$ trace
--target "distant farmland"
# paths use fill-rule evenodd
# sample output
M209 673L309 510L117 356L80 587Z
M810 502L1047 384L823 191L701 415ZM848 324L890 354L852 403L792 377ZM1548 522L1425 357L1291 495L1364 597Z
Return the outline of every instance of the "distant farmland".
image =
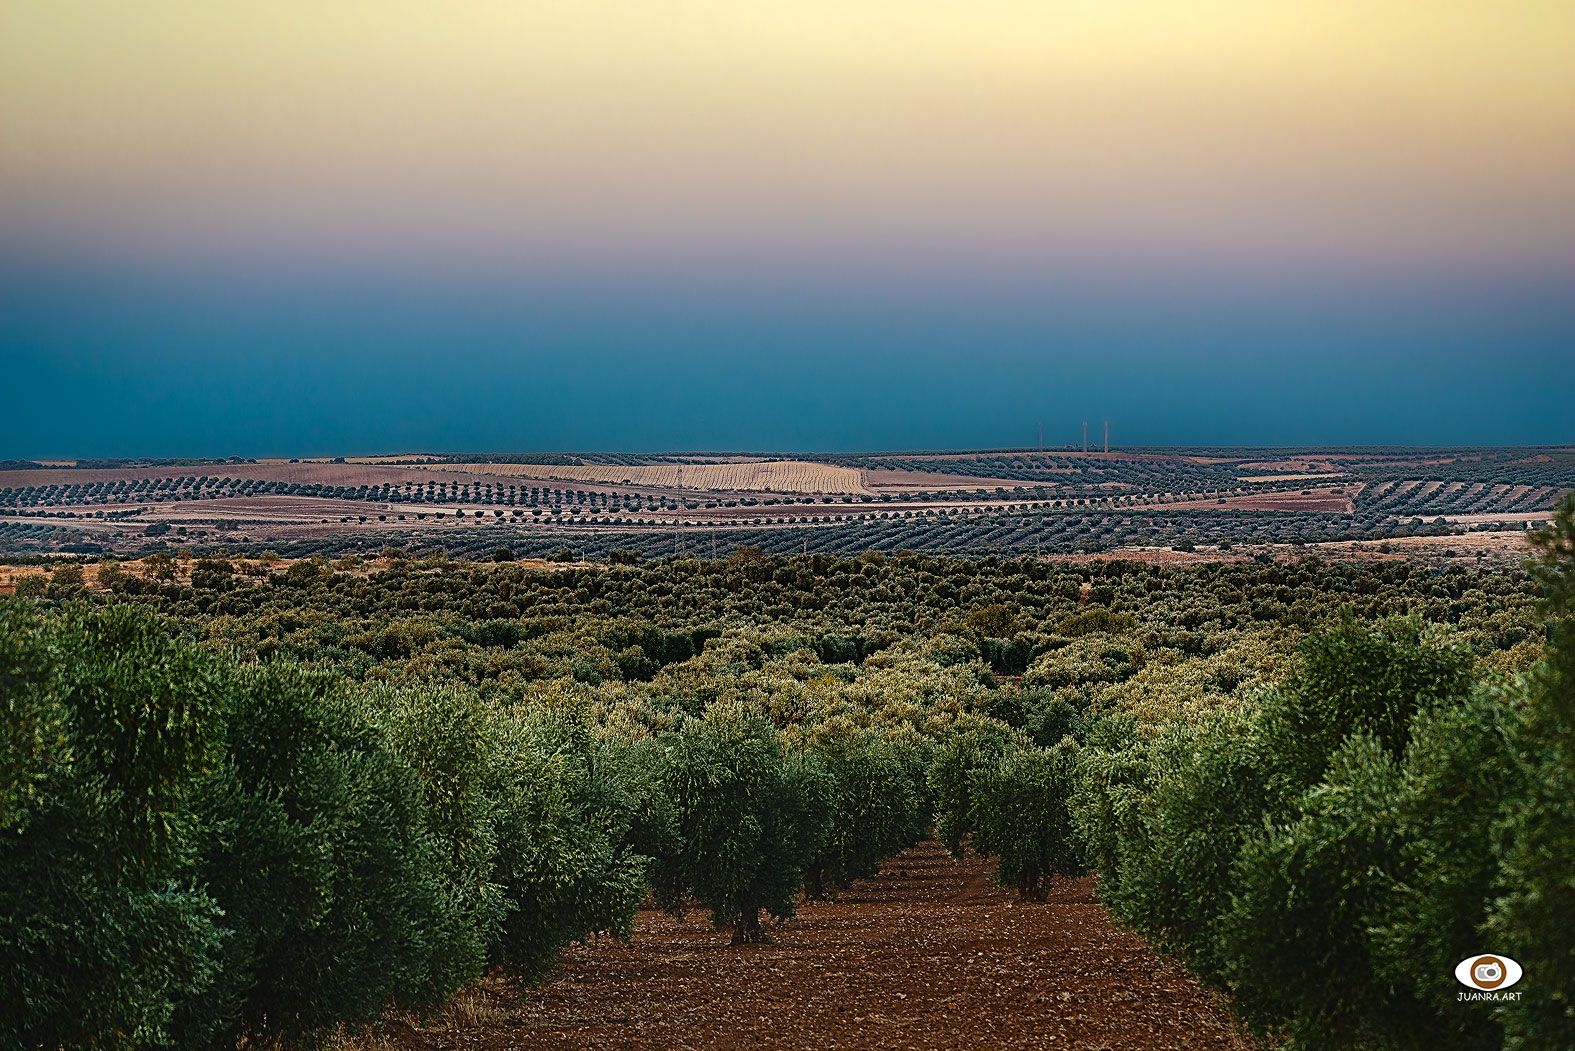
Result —
M504 548L521 557L570 552L577 558L604 558L616 550L643 556L725 554L744 544L774 553L892 551L1079 556L1117 554L1152 560L1177 555L1231 559L1290 550L1342 554L1409 537L1459 538L1455 544L1404 547L1431 557L1508 557L1517 547L1474 541L1485 534L1521 531L1544 520L1562 493L1575 487L1575 449L1332 449L1286 450L1201 448L1084 453L1070 450L999 450L848 455L626 454L507 454L485 457L417 453L332 459L63 464L13 462L0 472L0 554L143 554L169 549L275 552L291 557L440 549L459 557L491 557Z
M723 492L759 492L805 494L868 494L858 469L800 460L771 460L754 462L668 464L641 466L607 465L564 466L500 463L445 463L444 468L466 473L546 480L563 480L653 488Z

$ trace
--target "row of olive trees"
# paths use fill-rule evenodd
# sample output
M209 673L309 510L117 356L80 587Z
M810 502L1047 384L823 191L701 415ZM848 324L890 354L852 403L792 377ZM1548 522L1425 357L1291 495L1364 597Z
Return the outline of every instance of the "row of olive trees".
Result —
M590 930L623 928L643 890L646 859L636 851L637 809L595 776L602 751L574 722L555 715L434 705L430 731L415 731L394 707L380 721L334 681L288 665L238 666L170 638L162 622L122 607L43 620L12 604L0 612L0 676L4 676L4 779L0 794L0 1033L15 1046L215 1046L244 1037L294 1039L373 1019L390 1006L421 1008L439 1003L489 963L534 976L564 941Z
M792 742L753 709L723 703L659 736L630 739L599 731L572 708L498 704L461 687L359 686L287 662L243 665L172 637L167 623L127 606L43 616L15 601L0 607L0 1036L6 1046L232 1046L238 1041L300 1040L372 1021L391 1008L430 1009L491 966L528 982L542 979L566 944L598 931L626 938L646 892L671 910L698 902L739 943L763 940L762 914L787 917L806 882L815 893L871 872L880 858L914 841L927 821L920 762L877 730L830 731Z
M1229 995L1236 1010L1257 1031L1303 1048L1575 1047L1575 667L1575 502L1565 502L1555 529L1543 538L1550 639L1543 661L1513 680L1483 677L1469 648L1413 620L1371 625L1352 621L1308 639L1298 672L1258 704L1221 708L1205 719L1149 731L1118 715L1092 726L1076 763L1071 811L1105 901L1127 922ZM1526 969L1518 1000L1460 1002L1452 972L1457 961L1484 950L1509 954Z

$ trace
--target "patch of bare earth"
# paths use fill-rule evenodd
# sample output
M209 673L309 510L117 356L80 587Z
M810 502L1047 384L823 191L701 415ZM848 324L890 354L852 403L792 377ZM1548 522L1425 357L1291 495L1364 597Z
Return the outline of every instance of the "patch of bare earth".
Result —
M975 857L958 863L931 841L905 852L834 901L803 905L797 918L772 930L769 946L732 947L697 914L682 923L655 912L641 912L632 943L601 942L572 948L549 984L520 996L498 981L469 990L442 1019L426 1024L400 1023L367 1040L366 1047L477 1049L706 1049L759 1048L824 1051L828 1049L1251 1048L1224 1007L1172 961L1160 959L1134 934L1117 929L1094 898L1091 879L1058 882L1046 904L1021 904L992 882L989 865Z

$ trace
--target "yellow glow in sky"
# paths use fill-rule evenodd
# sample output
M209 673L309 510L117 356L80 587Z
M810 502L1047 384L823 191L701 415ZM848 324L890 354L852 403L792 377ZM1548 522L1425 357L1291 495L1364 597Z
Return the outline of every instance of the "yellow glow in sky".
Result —
M361 240L386 247L412 241L528 251L807 250L815 246L1013 252L1054 250L1227 256L1568 258L1575 222L1575 4L1542 0L1007 2L1003 0L601 0L420 3L409 0L225 3L167 0L3 0L0 4L0 231L134 242Z

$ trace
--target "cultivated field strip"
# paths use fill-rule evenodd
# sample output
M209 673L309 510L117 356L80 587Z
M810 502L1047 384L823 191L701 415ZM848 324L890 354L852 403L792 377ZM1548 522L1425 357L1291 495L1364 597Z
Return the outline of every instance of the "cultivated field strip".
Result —
M445 469L477 475L493 475L551 481L569 481L715 492L758 492L841 495L869 495L859 469L807 461L777 460L773 461L658 465L652 466L590 465L570 466L485 463L464 463L444 464Z

